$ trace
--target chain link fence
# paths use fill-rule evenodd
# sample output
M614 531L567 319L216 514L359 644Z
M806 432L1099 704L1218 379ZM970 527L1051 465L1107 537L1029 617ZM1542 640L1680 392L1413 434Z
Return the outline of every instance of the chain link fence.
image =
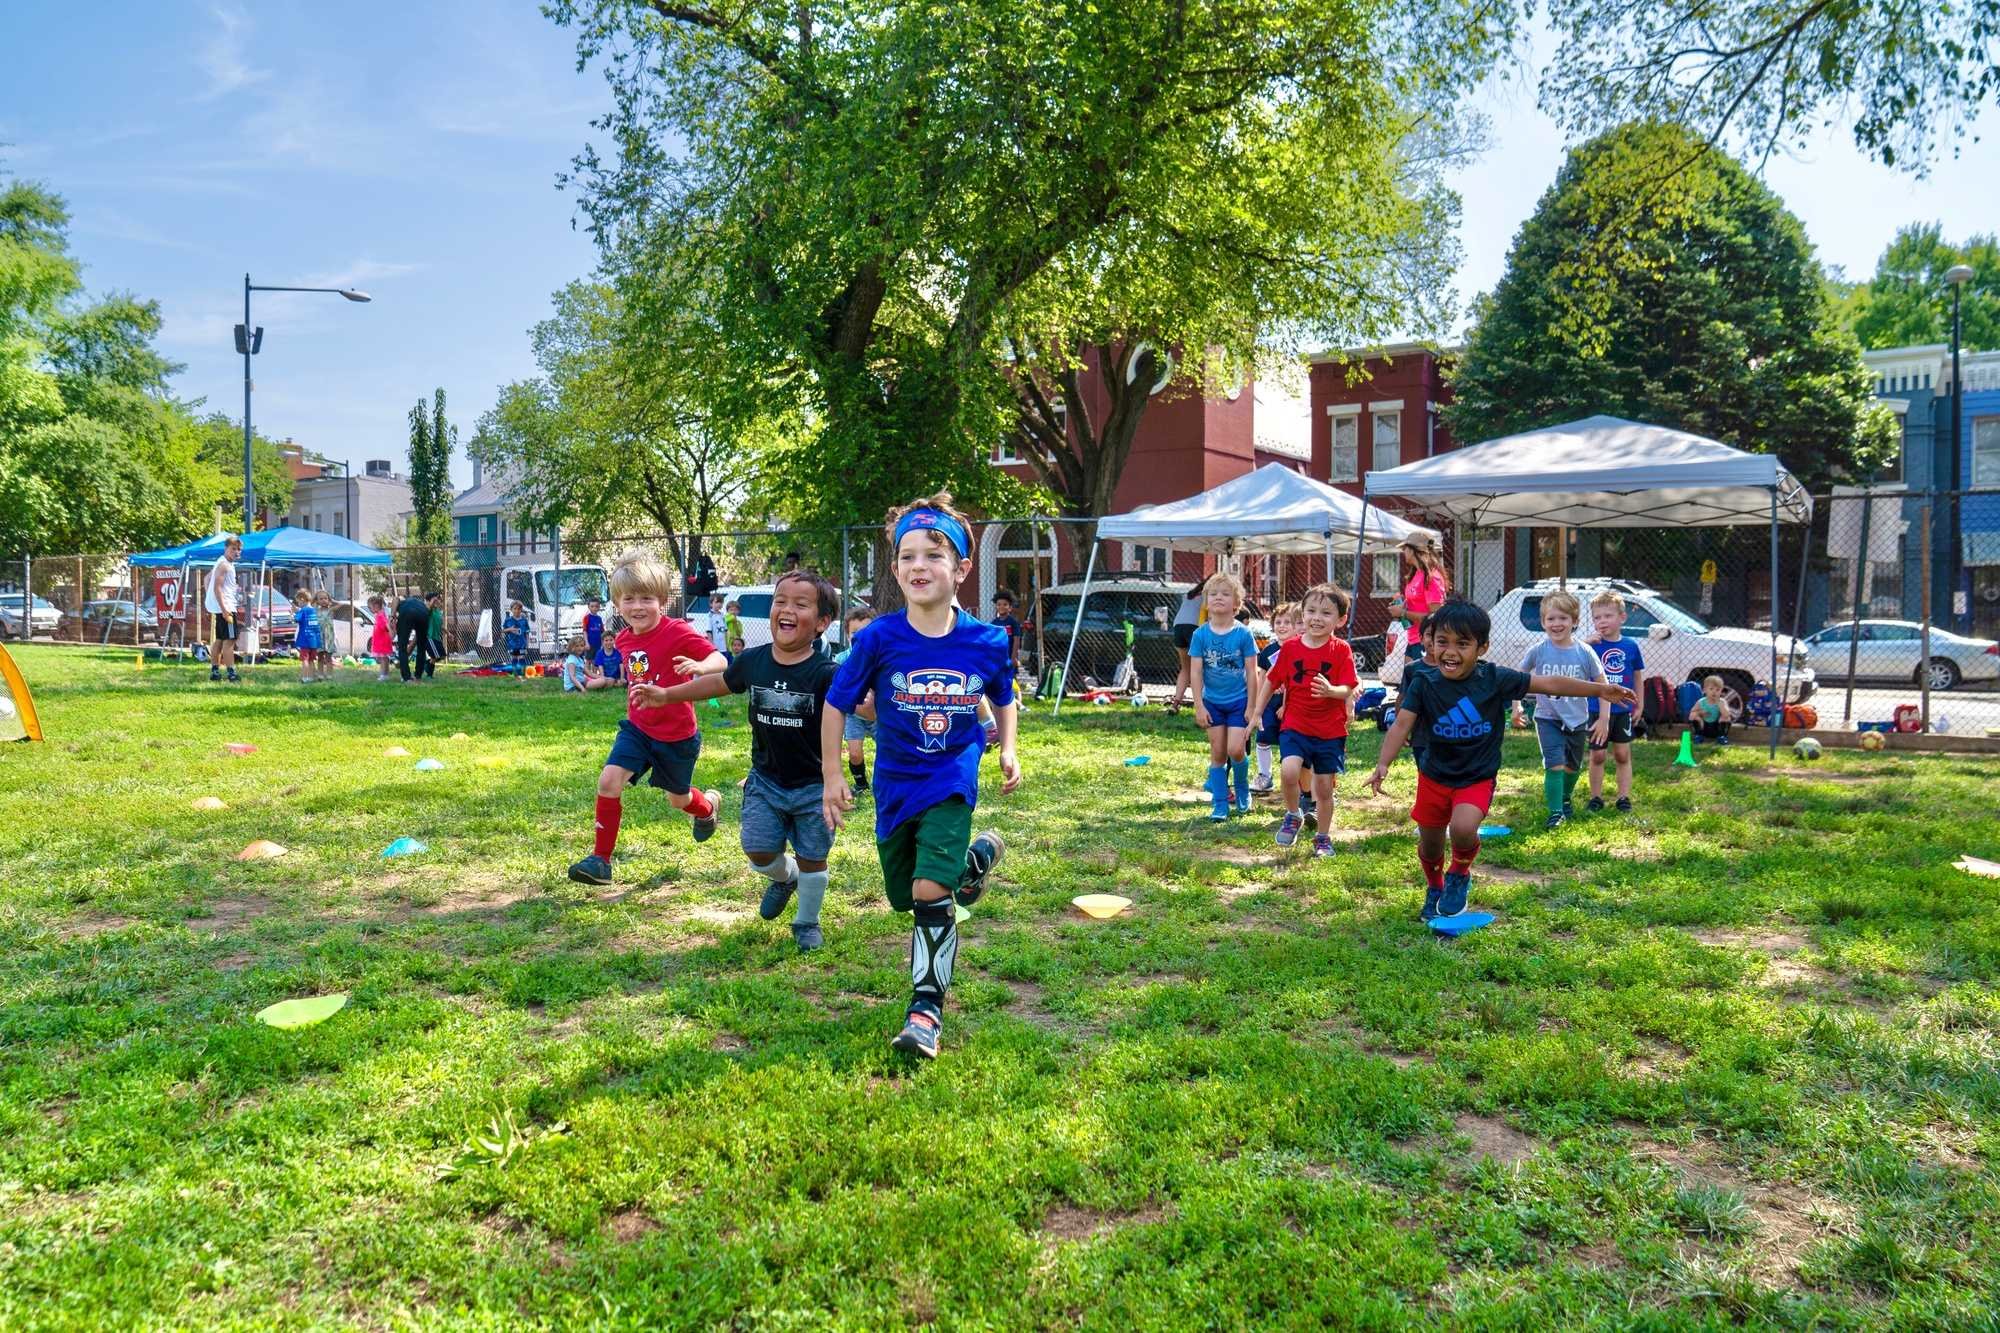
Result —
M1452 591L1490 609L1495 625L1491 656L1510 666L1540 633L1540 599L1549 589L1566 585L1585 602L1609 587L1625 602L1624 636L1639 641L1650 672L1678 686L1719 676L1733 705L1762 703L1761 686L1813 711L1822 730L1887 725L1984 737L2000 729L2000 490L1931 495L1882 486L1817 497L1812 525L1780 529L1775 579L1768 528L1483 529L1446 524L1441 545ZM690 535L642 534L555 543L543 534L498 543L392 548L388 567L239 570L262 650L283 652L291 640L291 594L302 588L329 596L334 652L366 655L370 598L441 592L447 654L472 662L504 657L500 623L517 600L530 621L530 656L559 656L594 599L615 630L608 578L622 554L641 549L660 559L679 581L670 609L707 630L712 595L721 599L718 632L751 645L767 640L771 585L788 566L817 569L840 588L842 607L892 611L900 602L883 529L873 526L826 530L761 529ZM1035 517L974 523L972 565L959 599L970 612L989 619L1011 602L1021 680L1040 693L1177 696L1187 679L1175 628L1201 606L1186 595L1220 568L1243 580L1252 630L1268 635L1273 614L1323 580L1360 593L1348 630L1365 683L1399 676L1406 625L1395 610L1408 570L1397 554L1361 556L1337 541L1331 555L1217 556L1096 538L1089 520ZM0 561L0 635L46 641L135 647L201 645L211 636L196 571L133 569L119 553ZM1087 602L1081 596L1095 541L1096 565ZM1773 672L1770 629L1786 637ZM840 621L828 629L829 647L845 642Z

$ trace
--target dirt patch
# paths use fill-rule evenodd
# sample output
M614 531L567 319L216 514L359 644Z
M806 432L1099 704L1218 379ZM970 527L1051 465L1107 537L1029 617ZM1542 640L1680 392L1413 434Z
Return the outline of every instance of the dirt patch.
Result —
M1809 948L1809 941L1795 933L1757 928L1725 927L1706 927L1689 930L1689 934L1699 942L1714 947L1740 947L1775 956L1797 953Z
M1233 845L1224 845L1207 850L1204 854L1204 859L1245 867L1260 867L1274 863L1279 857L1272 852L1256 851Z
M1554 876L1545 873L1526 871L1482 862L1480 872L1485 878L1504 883L1526 883L1536 885L1549 884Z
M124 928L135 923L137 919L123 916L111 915L99 917L91 917L68 923L57 929L58 938L64 941L93 938L99 935Z
M447 894L434 903L410 909L415 916L441 916L468 913L501 911L515 904L538 895L539 889L528 887L500 888L496 886L466 888Z
M253 954L240 952L226 955L213 961L211 966L219 971L230 972L243 970L257 960Z
M696 922L711 926L730 928L744 923L752 918L754 914L751 909L739 906L707 904L685 906L674 912L671 919Z
M1759 781L1770 782L1780 779L1800 780L1841 785L1848 785L1872 783L1888 775L1829 771L1818 767L1789 766L1750 771L1741 775L1750 777Z
M1472 1139L1472 1156L1490 1159L1503 1166L1514 1165L1532 1156L1539 1146L1533 1138L1515 1129L1499 1119L1461 1112L1453 1121L1455 1131Z
M184 923L189 930L202 934L226 932L240 927L271 911L271 904L265 899L253 897L213 899L203 904L200 915L186 919Z
M1609 1271L1624 1268L1624 1262L1615 1244L1608 1241L1599 1241L1575 1248L1570 1253L1571 1262L1594 1271Z
M1666 1080L1677 1079L1692 1054L1678 1043L1642 1035L1638 1040L1638 1047L1626 1060L1625 1073L1639 1077Z
M1106 1211L1079 1207L1067 1202L1058 1202L1044 1216L1039 1230L1046 1246L1089 1240L1124 1227L1156 1223L1169 1216L1169 1209L1154 1200L1137 1209L1125 1211Z
M748 1048L749 1043L742 1037L732 1033L720 1032L709 1042L710 1050L722 1053L740 1052Z
M1646 1144L1637 1154L1671 1167L1687 1181L1740 1193L1751 1212L1755 1234L1745 1247L1752 1277L1767 1286L1799 1286L1798 1263L1808 1246L1838 1231L1844 1222L1845 1212L1838 1204L1790 1182L1766 1183L1751 1179L1706 1141L1698 1140L1687 1147Z
M604 1222L604 1229L609 1238L619 1243L630 1243L661 1229L659 1222L640 1208L629 1208L610 1215Z

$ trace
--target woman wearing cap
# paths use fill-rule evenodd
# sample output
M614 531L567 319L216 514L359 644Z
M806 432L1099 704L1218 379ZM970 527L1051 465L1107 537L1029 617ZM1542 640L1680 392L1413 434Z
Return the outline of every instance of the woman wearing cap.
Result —
M1391 614L1407 620L1407 661L1414 664L1424 658L1419 629L1422 619L1443 604L1449 595L1449 585L1441 555L1430 535L1415 534L1405 540L1400 550L1402 593L1390 606Z

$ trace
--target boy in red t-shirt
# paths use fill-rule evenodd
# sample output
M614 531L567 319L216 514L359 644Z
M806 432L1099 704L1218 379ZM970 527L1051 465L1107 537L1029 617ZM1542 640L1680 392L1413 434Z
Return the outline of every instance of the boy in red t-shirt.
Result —
M1299 603L1302 634L1283 642L1266 676L1254 716L1275 689L1286 691L1279 737L1286 811L1275 837L1279 846L1293 846L1303 826L1300 804L1301 770L1310 770L1317 828L1312 854L1317 857L1334 855L1330 835L1336 775L1345 771L1349 700L1359 683L1351 647L1334 635L1347 623L1349 596L1334 584L1324 583L1308 589Z
M650 783L666 791L670 802L693 818L693 839L705 842L716 830L719 791L694 792L691 779L701 740L692 704L667 700L667 689L703 672L721 671L724 656L687 622L662 613L674 582L658 559L642 553L621 558L611 575L611 593L625 626L614 640L624 663L628 709L597 785L594 852L569 868L572 881L600 885L612 883L611 859L622 815L622 795L627 785L650 772ZM607 688L619 682L607 677L591 679L585 688Z

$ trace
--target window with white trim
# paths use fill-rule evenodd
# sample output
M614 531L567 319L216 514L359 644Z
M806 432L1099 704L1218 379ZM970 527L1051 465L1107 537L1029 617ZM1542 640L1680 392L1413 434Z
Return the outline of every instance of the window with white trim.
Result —
M1003 466L1021 463L1022 459L1015 450L1011 438L1004 438L994 446L991 458L992 465Z
M1150 547L1140 544L1126 544L1126 568L1128 572L1165 573L1167 569L1168 551L1163 547Z
M1976 418L1972 423L1973 446L1972 451L1971 484L1976 487L2000 486L2000 416Z
M1373 438L1372 469L1377 470L1387 470L1401 465L1401 411L1388 411L1373 413Z
M1898 437L1896 452L1892 460L1884 466L1873 480L1874 484L1902 484L1904 477L1904 470L1908 447L1908 414L1899 414L1896 421Z
M1358 414L1347 414L1331 417L1332 445L1329 481L1333 483L1359 482L1358 433Z

